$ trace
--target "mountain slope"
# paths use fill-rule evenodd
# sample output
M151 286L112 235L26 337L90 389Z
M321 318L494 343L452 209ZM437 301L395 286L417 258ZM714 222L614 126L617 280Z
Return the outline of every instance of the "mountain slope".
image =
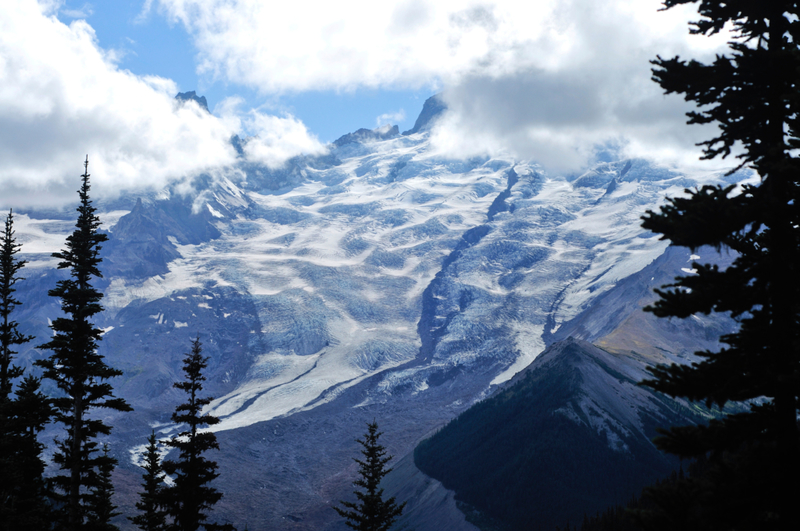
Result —
M622 280L595 300L590 307L546 337L554 342L541 356L484 402L480 402L416 448L417 466L455 492L456 497L499 521L520 529L552 529L613 505L623 503L654 479L666 476L677 461L658 452L650 442L656 427L703 422L709 413L681 401L675 401L635 385L648 375L645 368L657 363L686 363L694 360L693 351L720 348L719 337L736 329L736 323L725 315L695 316L686 320L659 319L641 309L656 299L653 289L671 281L676 275L691 274L691 262L702 259L685 249L669 247L664 254L638 272ZM734 257L700 248L704 258L723 266ZM602 349L583 340L595 341Z
M423 472L441 481L446 488L455 490L456 497L508 525L509 529L550 530L627 500L644 486L670 473L679 462L659 452L649 440L655 435L655 427L702 420L698 415L672 401L635 384L644 376L641 362L628 356L616 356L583 341L568 339L551 346L506 388L466 411L429 439L422 442L415 451L415 462Z
M219 426L222 501L218 513L242 526L246 514L252 528L284 526L300 529L337 528L336 514L327 506L350 492L352 440L373 417L379 419L392 453L402 458L422 438L529 365L559 333L632 276L663 254L667 245L639 227L639 217L688 185L747 176L689 175L638 159L599 163L575 178L547 174L533 162L504 157L455 160L438 156L428 140L430 120L440 111L433 104L418 133L358 133L320 157L298 157L277 170L241 159L235 167L157 192L97 205L110 241L104 250L104 312L98 324L106 331L100 348L110 364L125 371L113 385L135 408L134 413L109 419L116 425L109 442L120 461L120 507L129 513L137 484L135 454L153 427L164 437L177 431L168 418L179 398L170 384L180 378L180 359L197 333L210 360L205 388L216 399L208 409L223 419ZM71 227L71 213L21 212L15 219L28 279L19 285L23 331L44 339L58 310L46 293L60 276L49 254L60 249ZM20 358L27 366L43 355L33 345Z

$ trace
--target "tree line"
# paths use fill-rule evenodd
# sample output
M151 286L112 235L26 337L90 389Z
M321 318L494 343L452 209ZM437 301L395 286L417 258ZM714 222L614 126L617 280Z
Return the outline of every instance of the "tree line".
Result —
M118 513L112 499L114 489L111 477L117 463L108 446L99 442L110 434L112 427L91 414L100 409L127 412L133 408L124 400L115 396L110 380L122 372L107 365L97 346L103 335L92 319L102 311L102 293L93 286L94 280L102 277L99 267L101 245L108 237L99 231L100 221L91 200L87 156L80 186L78 216L74 231L66 238L65 249L52 255L60 260L57 266L70 274L47 294L59 299L63 315L51 321L52 338L37 347L52 353L33 365L41 369L41 377L28 374L13 362L18 347L35 339L20 332L11 312L22 303L14 295L26 261L17 257L22 245L16 243L11 210L6 217L0 249L0 347L0 460L0 525L3 530L111 531L118 528L110 522ZM173 385L187 393L187 400L177 407L171 418L176 425L189 427L162 443L178 451L177 459L161 461L155 433L151 434L145 456L143 489L136 507L141 513L129 519L141 529L151 531L233 530L233 526L208 523L210 510L223 495L208 484L218 476L216 463L203 456L206 451L219 448L214 434L201 428L218 423L218 419L201 411L213 399L201 395L204 369L207 362L198 336L183 363L184 380ZM46 478L42 445L36 437L50 421L63 426L66 435L56 438L53 461L61 473ZM40 390L42 378L55 382L59 394L50 398ZM174 480L167 486L166 474Z
M37 347L51 352L50 356L33 364L42 370L40 377L25 373L24 369L14 364L16 348L35 339L21 332L11 313L21 302L15 298L16 284L25 279L19 274L27 262L17 257L22 247L15 239L13 211L8 211L0 241L0 436L0 531L117 531L111 519L120 515L111 497L115 493L111 475L117 463L107 443L99 443L113 428L90 414L96 410L133 411L128 402L115 396L110 380L123 373L109 366L97 349L103 333L92 320L102 310L102 293L91 284L102 275L99 269L101 244L107 240L89 195L90 188L87 155L80 190L76 228L66 239L65 249L52 255L60 260L57 268L69 270L69 278L60 281L47 294L60 300L63 316L51 321L52 338ZM231 523L220 524L209 521L212 509L224 495L210 484L219 476L217 463L205 456L207 451L220 449L214 432L204 429L220 422L218 418L202 411L214 398L202 394L205 369L209 358L202 355L202 343L197 336L183 362L184 379L173 386L186 393L186 401L178 405L170 418L181 431L163 442L152 431L142 457L144 469L136 515L127 518L143 531L236 531ZM378 441L377 423L371 422L363 439L356 439L363 447L355 493L358 502L341 501L343 508L333 507L354 530L383 531L390 528L406 504L397 505L393 497L384 501L380 481L391 469L386 466L392 458ZM53 460L61 473L50 477L45 476L44 447L37 438L50 421L62 425L67 436L56 439ZM52 380L60 393L50 398L41 391L42 379ZM161 459L162 447L177 451L177 459Z

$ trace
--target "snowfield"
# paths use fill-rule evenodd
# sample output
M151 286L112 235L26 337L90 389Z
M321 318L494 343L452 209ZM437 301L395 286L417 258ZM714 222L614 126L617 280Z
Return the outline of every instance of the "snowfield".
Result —
M145 278L118 276L109 279L104 301L109 318L106 336L139 337L129 316L146 307L148 325L169 333L221 333L238 315L215 290L227 289L253 306L252 321L234 341L248 365L227 370L225 378L235 384L213 402L208 411L222 419L215 431L239 428L316 407L332 401L346 389L380 373L384 381L363 404L386 400L398 386L410 386L424 395L432 369L484 366L493 373L492 385L503 383L534 360L545 348L545 339L622 279L643 268L663 253L668 244L640 228L640 217L686 187L721 180L719 175L689 176L636 159L599 163L577 178L548 175L534 163L507 158L448 160L430 155L427 132L331 148L338 164L318 165L300 162L286 185L271 189L257 171L236 169L227 177L217 177L194 200L194 207L220 235L194 244L169 235L165 243L178 251L163 273ZM35 268L55 267L49 254L60 249L72 226L66 221L34 219L20 213L15 228L25 256ZM117 221L130 211L116 210L99 214L113 239ZM167 201L176 194L166 189L149 201ZM126 323L113 319L128 315Z

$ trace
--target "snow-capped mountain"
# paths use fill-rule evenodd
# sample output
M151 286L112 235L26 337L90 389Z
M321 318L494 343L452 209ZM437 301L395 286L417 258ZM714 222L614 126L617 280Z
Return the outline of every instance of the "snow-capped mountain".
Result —
M450 529L474 531L474 527L458 518L458 506L475 521L495 522L489 527L529 531L554 529L638 497L642 488L668 476L678 465L677 457L660 452L652 442L659 428L703 422L714 413L683 400L676 400L637 384L650 376L645 369L656 363L687 362L696 350L719 349L719 336L733 331L737 323L725 315L695 316L687 320L662 320L640 309L656 299L653 289L667 283L699 257L679 248L672 247L636 274L622 280L594 301L588 310L558 329L546 350L487 399L476 404L415 448L413 458L401 461L396 476L387 484L390 494L409 501L405 522L421 530ZM702 248L707 260L715 258L714 250ZM731 256L714 259L722 266ZM437 511L432 505L432 499L445 510ZM441 514L449 515L445 524L442 520Z
M175 430L168 418L178 399L171 384L180 378L180 360L197 333L210 360L206 389L216 397L209 410L223 420L216 427L222 445L220 487L226 494L219 513L252 530L280 525L319 530L337 518L327 506L348 492L354 437L362 433L365 420L378 419L390 450L402 457L417 441L529 365L558 335L584 317L606 292L662 255L668 244L640 228L640 215L688 187L703 182L742 179L747 176L689 175L640 160L616 160L612 153L580 176L549 175L533 162L504 157L452 160L437 155L430 145L428 125L441 109L431 103L408 135L393 129L355 132L332 144L328 156L298 158L276 170L245 162L218 175L206 175L187 186L96 207L110 238L104 256L102 354L125 374L114 383L117 394L128 399L137 411L114 419L113 448L126 464L119 471L122 510L129 511L139 472L130 459L154 426L165 436ZM46 337L57 306L45 295L60 275L48 253L59 250L72 225L69 216L21 212L16 218L17 236L28 264L18 320L39 339ZM21 356L27 364L45 354L32 348ZM602 328L611 314L593 317L592 326Z

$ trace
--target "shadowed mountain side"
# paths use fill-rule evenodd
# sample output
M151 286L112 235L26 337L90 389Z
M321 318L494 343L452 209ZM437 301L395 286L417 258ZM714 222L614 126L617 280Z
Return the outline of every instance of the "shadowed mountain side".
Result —
M385 375L377 375L341 392L335 400L314 408L246 427L217 433L221 451L214 456L223 471L215 485L226 494L214 510L218 521L231 521L240 529L268 530L273 529L304 531L345 531L349 528L331 507L343 499L354 500L352 482L357 476L358 467L352 459L360 456L356 438L367 422L377 419L386 423L381 439L394 459L401 477L385 478L387 495L392 495L399 488L398 501L405 501L406 493L413 490L416 500L398 528L425 531L438 522L441 529L471 531L470 527L455 527L465 520L456 511L450 495L433 481L400 466L404 456L409 456L420 439L465 409L468 404L451 400L455 389L469 396L475 396L488 385L493 373L487 370L479 374L459 371L446 381L442 376L423 393L417 392L413 385L395 389L391 395L384 394ZM425 511L434 507L444 513L428 515ZM437 375L431 372L428 378L432 383ZM122 529L132 529L119 523ZM125 504L132 506L133 498ZM419 512L413 508L421 504Z
M738 327L734 320L723 314L695 315L688 319L661 319L641 309L657 300L654 290L672 282L676 276L689 274L694 255L686 248L670 246L663 254L642 270L620 281L613 288L603 295L587 310L562 326L550 336L550 341L560 341L570 336L591 342L610 352L634 352L645 357L649 363L662 363L685 362L692 359L693 352L704 349L717 350L720 346L718 339L721 335L733 332ZM727 267L735 257L726 253L718 253L710 248L702 248L696 251L702 257L695 260L718 264L722 268Z
M393 470L383 481L381 486L385 489L384 497L392 497L407 502L403 515L398 520L396 525L398 529L408 528L417 531L440 531L444 529L451 531L479 531L479 528L468 522L455 501L454 492L445 488L440 482L431 478L420 471L414 464L413 452L393 464Z
M138 278L142 279L166 273L169 269L167 263L181 256L175 244L196 244L220 237L220 232L212 225L213 215L205 208L194 214L190 202L181 200L159 201L152 204L144 204L139 198L133 209L113 226L108 242L103 250L104 268L104 276L109 279L118 276Z
M580 521L584 513L590 514L626 500L655 479L665 476L678 465L678 461L658 451L651 442L656 427L688 422L701 422L702 418L679 403L635 385L644 375L644 359L612 354L583 341L568 339L551 346L504 388L492 397L473 406L432 437L422 442L415 451L415 461L419 469L456 492L456 497L508 525L511 530L552 529L557 525Z

